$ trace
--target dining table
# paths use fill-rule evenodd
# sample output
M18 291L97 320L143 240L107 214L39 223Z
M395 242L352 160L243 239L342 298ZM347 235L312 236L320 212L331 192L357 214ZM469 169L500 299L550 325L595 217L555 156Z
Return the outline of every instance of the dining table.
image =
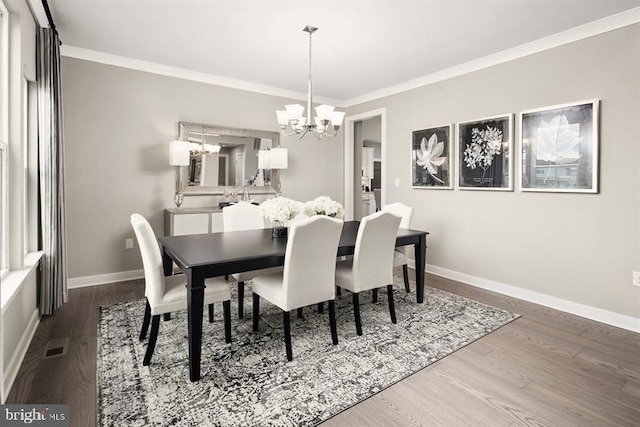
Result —
M203 306L205 278L225 276L246 271L283 266L287 242L287 238L273 238L271 229L252 230L173 236L166 236L159 239L162 248L164 276L173 275L174 262L187 277L188 344L189 360L189 377L192 382L199 381L200 375L203 317ZM414 245L416 286L416 303L424 303L424 288L427 232L400 228L397 233L396 247ZM354 253L359 221L345 221L343 226L336 257L352 255Z

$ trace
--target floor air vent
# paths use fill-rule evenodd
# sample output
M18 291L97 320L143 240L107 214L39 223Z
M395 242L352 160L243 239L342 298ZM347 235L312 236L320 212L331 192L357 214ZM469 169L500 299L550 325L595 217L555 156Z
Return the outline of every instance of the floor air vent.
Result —
M67 351L69 340L69 338L62 339L54 340L47 342L45 348L44 353L42 358L44 359L61 356L65 355Z

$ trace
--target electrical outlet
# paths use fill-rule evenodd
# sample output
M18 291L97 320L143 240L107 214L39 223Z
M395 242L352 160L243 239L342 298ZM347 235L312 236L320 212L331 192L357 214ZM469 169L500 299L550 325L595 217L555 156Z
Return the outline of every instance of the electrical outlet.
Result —
M640 272L638 271L634 271L632 275L633 279L632 284L633 286L640 287Z
M134 242L132 238L128 238L126 239L125 240L125 249L129 250L134 248Z

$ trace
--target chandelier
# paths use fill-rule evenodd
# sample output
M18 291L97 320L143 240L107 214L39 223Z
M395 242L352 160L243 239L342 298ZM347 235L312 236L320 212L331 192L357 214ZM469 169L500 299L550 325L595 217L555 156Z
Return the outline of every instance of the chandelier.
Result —
M319 140L326 136L335 137L342 123L345 112L334 111L335 107L324 104L315 107L316 116L313 121L311 115L312 103L312 76L311 59L312 35L318 28L308 25L302 31L309 33L309 65L308 84L307 107L306 116L303 116L304 110L304 106L297 104L284 105L286 110L280 110L276 111L277 119L281 130L281 134L286 136L298 134L300 139L310 132L314 134Z

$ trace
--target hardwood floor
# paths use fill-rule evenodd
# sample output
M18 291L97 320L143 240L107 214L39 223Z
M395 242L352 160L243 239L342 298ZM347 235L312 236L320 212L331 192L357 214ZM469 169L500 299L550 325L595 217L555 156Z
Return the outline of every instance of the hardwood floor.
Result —
M499 426L534 425L563 426L640 426L640 335L544 307L500 295L436 276L427 275L428 285L521 314L522 317L327 421L322 426L391 426L476 425ZM68 303L54 316L41 321L6 403L70 403L71 426L93 426L96 419L96 328L99 306L143 297L143 281L129 282L70 290ZM68 337L69 345L65 356L41 359L47 342Z

